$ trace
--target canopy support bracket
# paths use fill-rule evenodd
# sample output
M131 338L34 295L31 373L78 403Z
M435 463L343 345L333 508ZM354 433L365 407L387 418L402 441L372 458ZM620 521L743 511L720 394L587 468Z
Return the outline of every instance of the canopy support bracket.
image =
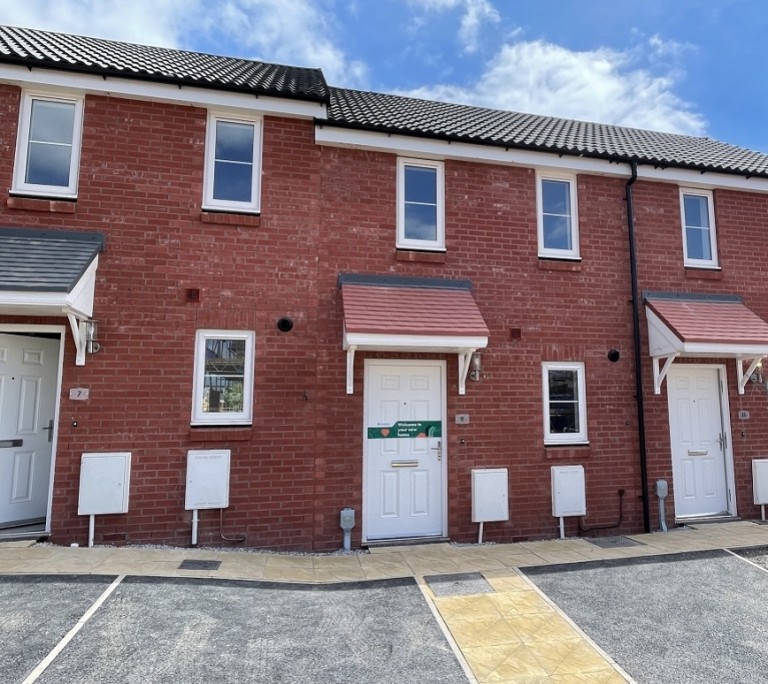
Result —
M667 356L658 357L656 356L652 357L654 381L654 394L659 395L661 392L661 387L666 376L673 362L679 355L679 353L674 353ZM660 371L659 362L662 357L666 361Z
M750 359L737 358L736 363L737 374L738 394L743 395L745 392L745 388L747 383L762 360L763 357L757 357ZM743 366L743 361L751 361L745 373Z
M354 361L356 349L356 346L348 346L347 352L346 377L346 394L350 395L354 393Z
M467 349L458 353L458 395L465 395L466 391L466 381L469 372L472 356L476 349Z
M68 313L67 315L76 349L76 355L75 366L84 366L86 353L86 329L85 320L81 320L74 313Z

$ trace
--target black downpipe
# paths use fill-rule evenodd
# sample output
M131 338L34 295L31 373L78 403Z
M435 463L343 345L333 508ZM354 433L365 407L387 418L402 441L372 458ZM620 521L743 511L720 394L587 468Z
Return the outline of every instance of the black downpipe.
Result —
M638 421L638 433L640 456L640 466L643 512L644 533L650 533L650 517L648 488L647 455L645 432L644 407L642 373L640 323L640 302L638 288L637 261L632 190L632 186L637 179L637 161L630 161L631 176L626 185L626 195L627 217L631 280L631 293L632 303L635 370L636 398Z

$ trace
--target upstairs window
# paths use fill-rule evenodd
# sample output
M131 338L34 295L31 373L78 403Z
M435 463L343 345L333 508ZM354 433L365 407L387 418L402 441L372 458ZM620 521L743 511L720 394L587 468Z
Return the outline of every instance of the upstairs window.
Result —
M712 192L706 191L681 189L681 212L683 228L684 260L685 266L698 267L718 267L718 262Z
M398 191L397 248L431 250L441 250L445 249L444 220L444 167L442 163L420 160L398 159Z
M22 97L13 184L13 191L26 194L62 197L76 197L79 165L83 102L82 98L62 98L26 93Z
M260 208L261 144L261 122L257 120L243 120L209 115L206 145L205 185L204 208L251 212L258 212Z
M544 257L576 259L580 258L576 194L576 183L574 177L539 175L537 179L538 233L539 256Z
M586 397L584 377L584 364L579 362L551 362L542 364L544 419L544 444L574 444L587 442L586 409Z
M252 420L254 355L255 351L255 335L250 331L198 330L196 341L193 392L192 425L250 425Z

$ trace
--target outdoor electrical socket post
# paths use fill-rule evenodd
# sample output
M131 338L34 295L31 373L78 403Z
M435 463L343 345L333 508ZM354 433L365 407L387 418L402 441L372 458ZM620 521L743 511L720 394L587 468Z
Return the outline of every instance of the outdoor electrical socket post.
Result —
M348 507L341 510L340 515L340 527L342 528L344 536L343 539L343 548L347 551L351 550L351 532L355 525L355 513L354 509Z

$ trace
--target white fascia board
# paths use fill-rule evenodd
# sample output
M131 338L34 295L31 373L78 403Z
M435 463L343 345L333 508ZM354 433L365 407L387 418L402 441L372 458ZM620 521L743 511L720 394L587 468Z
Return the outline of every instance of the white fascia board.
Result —
M64 72L40 68L30 70L25 67L10 65L0 65L0 82L12 83L21 87L53 88L84 93L187 105L208 108L223 108L234 113L239 112L252 116L256 113L272 114L304 118L327 118L326 104L261 95L238 93L193 86L157 83L126 78Z
M315 140L317 144L387 152L393 154L438 160L453 159L502 164L508 164L561 171L566 170L624 177L630 177L627 165L585 158L560 156L554 153L548 153L427 138L348 129L335 126L323 126L321 121L315 125Z
M345 350L353 347L360 351L387 351L447 353L461 353L469 349L475 350L488 347L488 337L480 336L448 336L426 335L409 335L358 333L352 333L344 332L343 346Z
M725 358L752 358L768 356L768 344L758 345L751 344L747 345L718 343L685 343L683 349L682 356L689 356Z
M385 152L393 154L442 160L448 159L520 166L554 171L589 174L624 178L628 180L630 176L629 164L553 152L541 152L495 146L440 140L415 136L408 136L369 131L353 130L335 126L324 126L319 121L315 127L315 140L317 144ZM657 168L652 165L638 163L638 179L669 183L707 189L720 188L756 192L768 192L768 178L747 178L743 176L674 168Z
M0 315L21 315L58 316L65 315L68 306L67 301L67 293L59 292L9 291L0 291Z
M702 172L695 170L671 168L659 168L649 165L638 165L638 179L662 182L673 183L690 188L703 189L729 189L752 192L768 193L768 178L760 178L756 177L746 178L746 176L713 172Z

